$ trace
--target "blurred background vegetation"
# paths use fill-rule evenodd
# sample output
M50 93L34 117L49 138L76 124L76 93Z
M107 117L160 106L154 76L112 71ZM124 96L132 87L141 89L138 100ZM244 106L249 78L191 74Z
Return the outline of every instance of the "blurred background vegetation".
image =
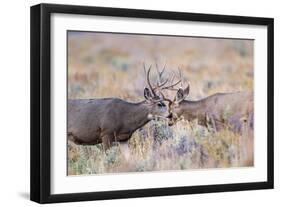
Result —
M253 91L253 40L184 37L166 36L121 34L86 32L68 32L68 99L116 97L132 102L143 100L143 90L146 84L142 63L155 67L156 62L160 68L166 66L167 76L180 68L185 82L189 81L191 86L188 100L197 100L217 92ZM215 133L197 124L196 120L191 123L184 121L178 122L174 127L168 127L166 121L152 121L142 128L135 132L127 145L121 145L117 144L106 154L101 150L101 146L79 146L68 142L68 175L74 175L100 173L132 172L160 170L173 170L207 168L252 166L254 161L253 156L253 132L247 128L242 134L235 134L227 129ZM152 73L152 80L156 80L157 72Z

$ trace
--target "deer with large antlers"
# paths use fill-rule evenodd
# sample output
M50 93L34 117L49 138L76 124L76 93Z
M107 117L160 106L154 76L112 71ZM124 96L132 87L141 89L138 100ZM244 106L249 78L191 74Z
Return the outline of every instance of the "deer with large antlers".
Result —
M235 132L240 132L246 124L247 127L253 128L254 115L253 106L253 92L246 92L224 93L217 93L200 100L194 101L185 100L189 93L190 89L190 85L189 82L186 88L180 88L176 89L173 87L182 82L181 75L180 73L180 80L175 84L165 87L161 89L176 90L176 95L173 100L165 97L163 93L161 92L163 99L169 103L169 112L172 114L169 119L169 125L171 126L175 124L177 120L184 119L190 121L197 119L199 124L208 127L212 127L216 131L220 130L227 127Z
M147 83L149 88L144 88L144 96L145 100L137 103L131 103L121 99L115 98L91 99L84 99L68 100L68 138L77 144L92 145L102 143L105 150L109 148L114 141L122 142L128 140L135 131L156 117L161 117L166 118L170 115L162 97L157 95L156 91L160 89L168 82L166 81L157 84L157 86L152 86L150 79L151 65L146 74ZM145 64L144 69L145 71Z

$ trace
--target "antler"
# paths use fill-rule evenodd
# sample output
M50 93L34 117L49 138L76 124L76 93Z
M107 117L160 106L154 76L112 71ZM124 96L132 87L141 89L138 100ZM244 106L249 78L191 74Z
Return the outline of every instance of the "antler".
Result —
M151 67L151 64L146 75L148 85L150 89L154 96L157 96L154 90L155 90L152 86L150 82L150 73L152 65ZM146 72L145 65L143 62L144 71Z
M180 90L184 92L182 93L187 93L187 95L190 87L190 83L188 82L187 86L184 90L183 88L183 84L182 75L180 68L178 68L179 80L177 82L173 83L174 82L175 74L175 72L173 75L171 79L170 78L171 85L166 86L161 88L162 89L158 92L160 93L163 100L169 102L169 106L170 105L177 101L176 100L176 98L177 100L176 95L173 100L170 99L166 97L165 96L162 92L162 90L168 89L169 90L174 90L178 92ZM174 88L174 87L179 84L180 84L182 85L178 88Z
M160 91L158 92L160 93L163 100L169 102L169 106L170 105L176 100L171 101L173 100L166 98L164 94Z
M173 83L175 75L174 73L171 79L170 79L172 84L165 87L162 87L162 90L168 89L169 90L177 90L179 89L174 89L174 87L180 83L181 83L182 86L182 77L180 69L179 72L179 80L175 83Z
M174 87L181 83L181 88L183 87L181 70L178 67L178 74L179 80L174 83L175 76L176 76L174 72L172 78L168 78L163 81L162 82L164 72L165 72L166 67L166 63L165 65L161 71L160 72L157 63L156 64L155 63L158 74L158 81L156 85L157 86L152 86L150 79L150 74L152 66L150 65L147 72L146 71L145 63L143 63L143 67L146 74L147 83L150 89L153 96L157 97L156 91L157 89L157 93L160 94L162 99L170 103L171 105L175 100L175 99L173 100L166 98L164 94L163 95L162 90L171 90L178 91L178 89ZM171 84L167 86L165 86L170 80Z
M146 74L146 79L147 77L147 83L150 89L154 96L157 96L156 92L154 91L158 90L162 90L162 87L166 85L167 84L169 80L168 78L162 82L163 76L164 73L166 68L166 63L165 65L161 71L160 72L157 64L156 62L156 67L158 75L158 81L156 85L156 86L153 87L150 81L150 73L152 65L151 67L151 64L147 72L147 74L146 71L145 65L143 62L143 67Z
M156 69L158 73L158 83L159 85L162 81L162 76L165 71L166 67L166 62L162 70L161 69L161 73L159 70L158 65L159 64L155 63Z
M161 87L162 87L168 83L169 79L167 78L166 80L162 81L163 77L162 78L164 71L165 73L166 66L166 62L162 70L161 69L161 73L159 70L158 65L159 64L155 63L158 74L158 80L157 87L154 89L158 88L156 89L161 89Z

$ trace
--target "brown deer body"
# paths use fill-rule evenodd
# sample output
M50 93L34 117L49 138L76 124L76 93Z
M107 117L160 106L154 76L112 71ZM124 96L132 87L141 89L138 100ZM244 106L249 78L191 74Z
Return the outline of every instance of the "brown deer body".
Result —
M144 90L144 94L145 100L138 103L131 103L121 99L115 98L93 99L86 99L68 100L68 138L78 144L93 145L103 143L104 149L108 149L114 141L127 141L137 129L143 126L155 117L163 117L165 118L169 116L168 107L164 104L163 99L156 94L155 89L161 85L153 88L150 83L149 76L151 66L147 74L147 81L150 89L146 88Z
M145 101L137 103L130 103L120 99L114 98L109 98L105 99L88 99L68 100L68 133L76 144L86 144L91 145L103 143L106 149L115 141L127 141L131 136L134 131L143 126L155 116L161 116L166 117L169 115L166 107L162 103L152 104Z
M197 119L199 124L205 126L212 126L216 130L220 130L223 128L228 127L236 132L240 132L244 124L246 124L253 129L253 93L251 92L222 93L218 93L197 101L192 101L184 100L183 94L184 96L188 95L178 91L177 97L178 101L171 103L170 107L170 111L173 115L173 117L168 124L172 125L176 119L182 117L187 120L190 121Z
M176 95L173 100L166 98L160 90L162 96L165 101L169 102L169 111L171 115L169 118L169 125L172 126L177 121L182 118L186 120L191 121L197 119L199 124L207 127L211 126L217 131L224 128L228 128L236 132L241 132L243 126L253 128L254 117L253 98L253 92L243 91L245 92L223 93L217 93L200 100L196 101L190 101L184 99L188 96L190 89L190 84L184 89L180 88L178 89L172 88L182 82L181 72L179 71L180 80L176 83L166 87L162 87L162 89L175 90L177 91Z

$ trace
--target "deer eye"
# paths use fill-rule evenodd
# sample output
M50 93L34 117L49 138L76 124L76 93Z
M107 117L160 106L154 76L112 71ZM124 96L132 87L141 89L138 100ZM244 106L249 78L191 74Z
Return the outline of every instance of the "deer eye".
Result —
M156 106L161 107L165 107L165 104L160 102L156 104L158 105Z

